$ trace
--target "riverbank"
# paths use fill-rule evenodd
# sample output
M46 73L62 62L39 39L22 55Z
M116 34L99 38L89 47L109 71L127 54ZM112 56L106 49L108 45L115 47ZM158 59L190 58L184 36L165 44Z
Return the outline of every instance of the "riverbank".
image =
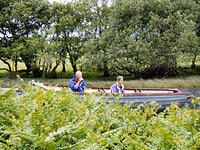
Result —
M136 80L126 80L126 77L124 80L124 84L126 88L200 88L200 76L191 76L187 77L184 77L164 79L152 79L142 80L144 79ZM33 80L44 83L63 84L68 85L70 80L71 79L46 79L42 78L40 79L28 78L24 78L24 83L20 80L22 79L11 79L7 78L3 77L5 78L0 78L1 86L2 87L4 88L11 87L17 84L17 85L21 85L30 83L31 80ZM115 78L113 81L109 80L110 81L105 81L101 78L102 79L95 78L97 79L89 79L85 78L85 80L88 86L103 87L109 87L115 82Z

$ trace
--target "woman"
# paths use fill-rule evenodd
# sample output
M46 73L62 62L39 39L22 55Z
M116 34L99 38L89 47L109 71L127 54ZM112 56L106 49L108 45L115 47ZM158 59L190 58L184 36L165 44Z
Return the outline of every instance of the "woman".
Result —
M116 83L112 85L110 91L111 89L111 93L115 93L124 94L125 92L124 86L123 83L123 76L118 76L117 78L117 82Z

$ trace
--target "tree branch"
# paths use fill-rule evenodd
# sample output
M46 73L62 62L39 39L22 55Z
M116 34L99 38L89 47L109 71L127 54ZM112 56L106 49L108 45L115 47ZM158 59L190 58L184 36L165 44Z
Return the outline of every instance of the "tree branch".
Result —
M7 64L9 69L8 70L10 73L12 70L10 64L5 60L1 58L0 59L2 62L3 60L3 63Z
M9 72L10 71L6 68L0 68L0 70L5 70Z

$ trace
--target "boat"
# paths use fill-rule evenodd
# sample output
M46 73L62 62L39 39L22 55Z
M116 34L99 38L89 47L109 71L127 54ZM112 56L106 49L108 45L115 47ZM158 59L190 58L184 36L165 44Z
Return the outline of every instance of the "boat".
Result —
M182 92L182 91L178 89L162 88L126 88L125 90L125 94L119 94L111 94L109 88L97 87L88 87L84 93L80 93L76 92L77 95L82 98L87 94L94 93L96 93L96 96L101 98L106 99L106 103L108 104L112 102L117 103L121 106L123 106L128 103L129 104L131 104L130 108L136 108L140 105L145 103L148 104L154 101L160 105L163 106L158 111L162 111L168 107L173 103L175 103L181 108L184 106L188 99L190 99L190 96L188 92ZM69 86L65 85L60 85L40 83L38 82L32 81L32 85L41 87L48 90L52 90L59 91L63 88L69 88Z

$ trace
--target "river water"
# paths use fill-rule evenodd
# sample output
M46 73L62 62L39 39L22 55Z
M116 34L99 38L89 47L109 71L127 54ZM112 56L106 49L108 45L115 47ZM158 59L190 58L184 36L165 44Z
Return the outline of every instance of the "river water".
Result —
M190 88L192 89L179 89L183 92L189 92L191 94L189 95L194 95L196 97L200 97L200 89L194 88Z

